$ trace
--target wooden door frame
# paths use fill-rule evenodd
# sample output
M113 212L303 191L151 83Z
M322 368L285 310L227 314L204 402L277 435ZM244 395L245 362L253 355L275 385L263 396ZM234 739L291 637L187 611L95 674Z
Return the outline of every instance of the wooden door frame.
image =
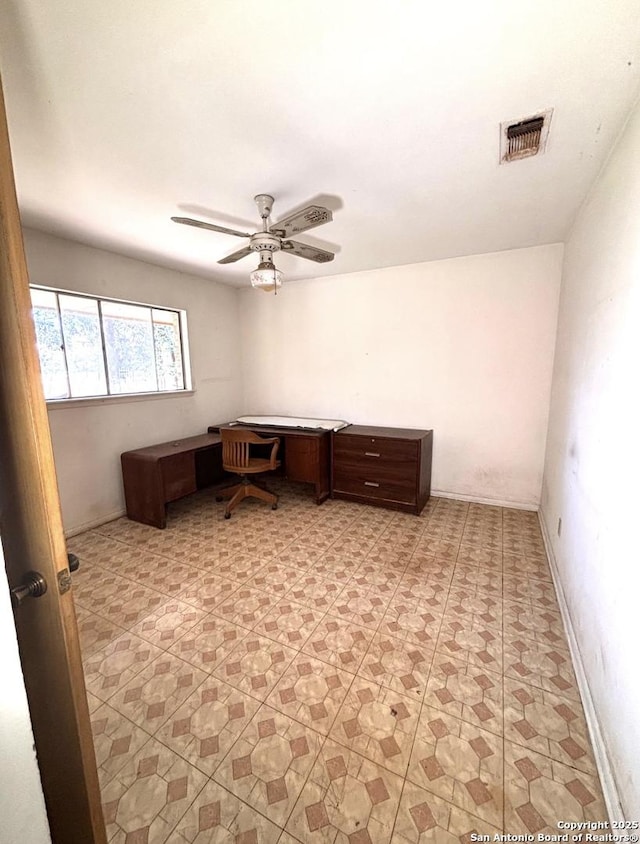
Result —
M0 80L0 466L0 525L9 587L21 585L28 570L41 571L48 584L47 593L38 599L29 598L13 611L44 796L53 844L106 844L106 839L72 593L58 586L68 572L67 559L47 413L41 383L21 227L15 189L2 86Z

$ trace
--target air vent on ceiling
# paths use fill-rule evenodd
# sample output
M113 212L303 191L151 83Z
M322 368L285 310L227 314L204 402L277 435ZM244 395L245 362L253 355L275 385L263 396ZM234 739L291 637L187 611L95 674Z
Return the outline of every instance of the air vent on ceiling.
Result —
M508 162L540 154L545 150L552 110L552 108L531 117L514 121L508 121L501 124L501 162Z

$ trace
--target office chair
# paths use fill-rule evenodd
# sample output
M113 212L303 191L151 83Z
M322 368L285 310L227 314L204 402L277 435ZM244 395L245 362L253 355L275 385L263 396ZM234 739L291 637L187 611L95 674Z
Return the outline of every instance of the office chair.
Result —
M281 465L276 458L280 442L280 437L264 438L249 430L221 428L220 432L222 443L222 464L225 471L240 475L241 479L240 483L220 491L215 500L221 501L224 497L230 499L225 509L224 518L229 520L232 511L240 501L249 496L256 497L271 504L273 510L277 509L278 496L263 487L251 482L246 475L274 470ZM269 458L250 456L251 445L273 445Z

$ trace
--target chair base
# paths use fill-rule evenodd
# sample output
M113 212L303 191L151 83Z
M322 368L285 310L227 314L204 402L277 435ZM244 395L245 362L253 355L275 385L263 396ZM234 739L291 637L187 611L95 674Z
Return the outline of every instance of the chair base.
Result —
M244 475L241 482L232 486L219 491L215 500L220 501L224 498L230 499L225 509L224 518L229 519L233 510L244 498L251 497L255 497L266 502L271 504L273 511L277 509L278 496L267 489L252 482Z

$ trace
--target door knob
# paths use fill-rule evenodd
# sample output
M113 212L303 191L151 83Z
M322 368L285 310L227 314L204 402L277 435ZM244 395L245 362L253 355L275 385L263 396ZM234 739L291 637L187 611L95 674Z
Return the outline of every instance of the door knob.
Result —
M22 585L11 589L11 595L14 606L19 606L28 597L32 597L36 598L45 594L47 590L47 583L45 579L39 572L32 571L28 572Z

